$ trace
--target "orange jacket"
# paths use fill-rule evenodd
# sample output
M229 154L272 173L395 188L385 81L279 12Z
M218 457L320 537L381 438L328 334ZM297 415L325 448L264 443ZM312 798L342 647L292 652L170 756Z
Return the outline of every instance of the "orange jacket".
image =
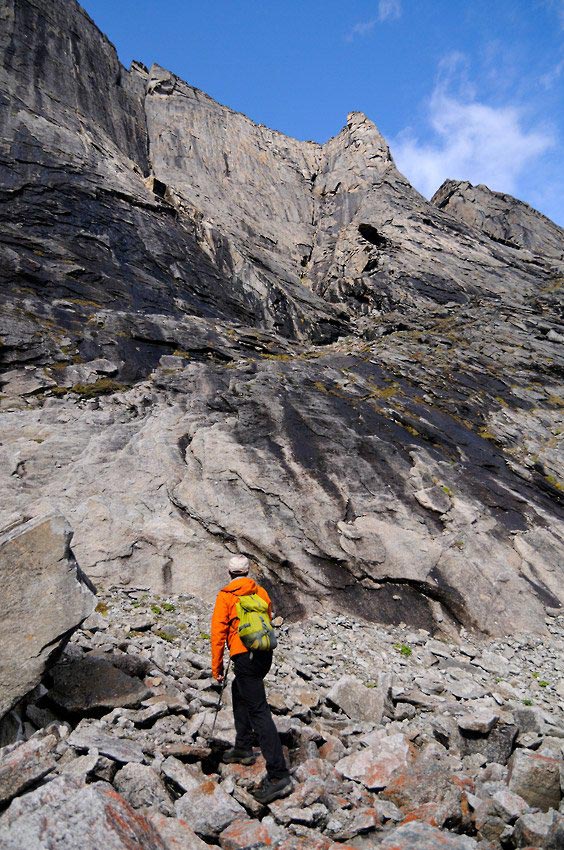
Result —
M216 678L223 673L223 655L226 642L231 656L249 651L239 638L238 631L239 621L236 612L236 606L239 596L257 594L269 604L268 614L272 617L271 601L267 592L252 579L246 576L234 578L227 586L220 590L217 596L211 622L211 635L212 675Z

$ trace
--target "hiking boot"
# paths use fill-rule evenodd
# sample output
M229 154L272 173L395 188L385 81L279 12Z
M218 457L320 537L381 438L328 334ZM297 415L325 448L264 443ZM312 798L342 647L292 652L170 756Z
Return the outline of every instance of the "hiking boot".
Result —
M252 793L255 799L261 804L266 805L274 800L287 796L292 792L292 782L291 777L287 776L280 779L267 779L255 790Z
M237 763L245 765L253 765L256 760L256 756L252 750L246 750L238 747L234 747L225 751L222 757L222 761L225 763Z

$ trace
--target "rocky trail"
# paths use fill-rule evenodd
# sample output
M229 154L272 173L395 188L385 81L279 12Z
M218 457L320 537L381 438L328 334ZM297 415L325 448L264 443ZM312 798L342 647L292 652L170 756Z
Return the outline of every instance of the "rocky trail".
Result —
M563 846L564 710L564 616L547 617L547 634L482 641L463 631L457 641L437 641L425 630L367 624L341 614L282 624L273 668L267 679L267 694L291 767L294 788L288 797L261 808L249 792L266 775L259 749L255 766L222 765L221 752L234 740L229 687L210 740L218 689L209 673L209 607L190 594L162 597L145 588L123 587L100 593L96 609L73 636L60 659L11 717L16 741L0 750L0 834L4 850L140 847L146 850L190 850L217 844L225 850L375 848L409 850L443 847L458 850L536 847L557 850Z

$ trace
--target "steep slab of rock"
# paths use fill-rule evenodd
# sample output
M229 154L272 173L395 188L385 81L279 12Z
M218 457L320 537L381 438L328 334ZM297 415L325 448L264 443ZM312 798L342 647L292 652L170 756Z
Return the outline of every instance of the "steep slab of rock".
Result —
M525 249L536 255L547 258L557 266L564 267L564 230L549 219L525 203L507 194L493 191L481 184L475 186L466 181L446 180L431 198L431 203L468 225L479 230L494 241L518 249Z
M47 518L38 518L17 526L0 537L0 570L4 602L0 628L0 718L38 683L51 660L73 631L94 610L95 598L90 585L78 568L70 547L72 532L63 516L54 515Z

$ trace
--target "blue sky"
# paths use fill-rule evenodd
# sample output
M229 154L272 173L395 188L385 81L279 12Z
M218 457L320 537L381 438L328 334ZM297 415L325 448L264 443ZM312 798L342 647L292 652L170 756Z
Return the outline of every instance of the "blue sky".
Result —
M160 64L223 103L259 122L298 138L323 142L340 130L350 110L364 111L377 125L389 143L399 168L427 198L447 178L464 179L516 195L564 226L564 0L212 0L82 0L83 7L116 46L121 61L128 67L132 59Z

